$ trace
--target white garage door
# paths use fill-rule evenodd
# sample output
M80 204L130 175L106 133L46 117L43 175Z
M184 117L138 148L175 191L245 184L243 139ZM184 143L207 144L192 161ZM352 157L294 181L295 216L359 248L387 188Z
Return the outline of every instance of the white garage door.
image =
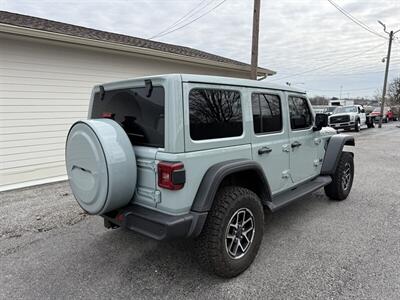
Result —
M225 75L216 70L201 68L179 63L115 53L95 51L88 48L76 47L60 44L49 44L31 39L18 39L1 36L0 47L0 190L2 190L58 180L65 178L64 149L66 135L71 124L79 119L86 118L88 105L92 86L99 83L136 77L137 76L178 72L187 73L203 73Z

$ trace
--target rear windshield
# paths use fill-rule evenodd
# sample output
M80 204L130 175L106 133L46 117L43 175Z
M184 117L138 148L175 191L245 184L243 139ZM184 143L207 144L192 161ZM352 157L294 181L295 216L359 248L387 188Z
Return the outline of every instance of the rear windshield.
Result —
M92 112L92 118L97 118L108 117L113 119L120 124L130 138L132 144L136 145L158 147L164 147L164 109L165 95L164 88L160 86L154 86L150 96L147 96L147 89L144 87L115 90L105 92L103 100L100 99L100 93L96 93L94 96Z

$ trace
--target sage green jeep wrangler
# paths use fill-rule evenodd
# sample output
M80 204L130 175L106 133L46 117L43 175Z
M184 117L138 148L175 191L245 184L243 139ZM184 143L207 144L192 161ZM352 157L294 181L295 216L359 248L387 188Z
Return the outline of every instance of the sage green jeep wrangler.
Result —
M66 146L66 165L72 191L78 203L87 213L103 217L107 228L124 227L158 240L193 237L202 266L219 276L228 277L236 276L248 268L257 254L263 236L265 208L273 212L323 187L327 196L334 200L345 200L351 190L354 172L353 153L342 151L345 145L355 146L353 137L336 133L334 129L327 127L327 117L323 114L314 114L304 92L290 87L249 80L219 77L176 74L141 78L95 86L91 98L88 119L76 122L69 131Z

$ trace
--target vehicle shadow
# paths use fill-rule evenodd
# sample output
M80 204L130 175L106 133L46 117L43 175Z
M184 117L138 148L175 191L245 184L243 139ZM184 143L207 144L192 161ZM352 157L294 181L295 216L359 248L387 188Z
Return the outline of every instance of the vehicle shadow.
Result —
M271 251L276 251L277 245L274 245L274 240L286 232L296 230L298 223L305 219L311 218L320 209L325 210L330 203L322 193L315 193L273 214L265 212L264 238L258 256L252 267L237 278L228 280L217 277L204 271L198 263L196 259L194 244L192 240L183 240L164 242L160 242L149 239L138 234L124 229L108 230L93 240L87 247L94 247L98 250L95 255L105 262L96 273L102 276L109 274L118 275L121 286L130 287L149 297L166 296L171 296L175 293L204 293L204 286L208 289L219 288L220 284L229 281L236 281L244 277L251 277L253 272L257 272L257 263L267 260ZM89 254L90 251L83 251Z

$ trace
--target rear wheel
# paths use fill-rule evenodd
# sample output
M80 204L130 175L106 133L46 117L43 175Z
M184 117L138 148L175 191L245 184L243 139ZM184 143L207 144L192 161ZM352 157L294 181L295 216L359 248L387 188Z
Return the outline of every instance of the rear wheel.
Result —
M196 241L196 247L201 265L208 271L222 277L230 278L238 275L244 271L250 266L257 254L263 235L263 223L264 219L263 208L257 195L253 192L245 188L229 186L221 189L217 195L202 232Z
M354 163L352 154L348 152L342 152L338 165L335 172L332 177L332 181L329 185L325 186L325 193L330 199L340 201L346 199L351 190L353 181L354 173Z

